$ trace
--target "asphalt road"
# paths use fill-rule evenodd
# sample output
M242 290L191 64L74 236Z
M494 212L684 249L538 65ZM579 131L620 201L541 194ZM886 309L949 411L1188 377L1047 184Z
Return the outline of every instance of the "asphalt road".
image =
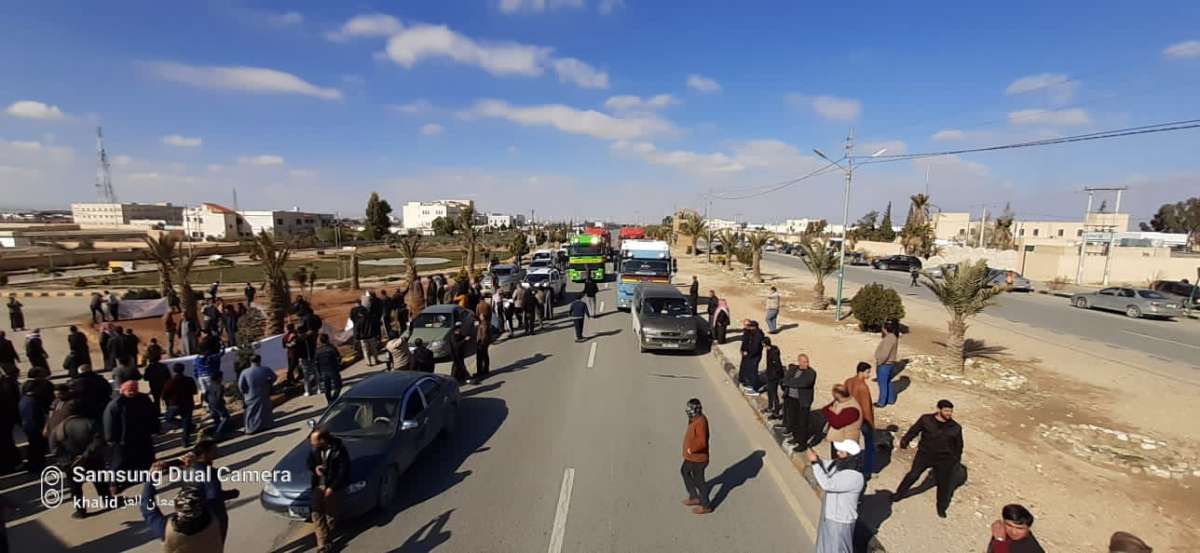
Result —
M394 509L353 524L347 551L572 552L686 551L691 552L811 551L816 503L811 491L800 489L797 476L777 448L728 384L718 384L719 372L709 355L640 355L633 340L628 313L615 312L612 284L600 294L605 313L587 324L587 342L575 343L569 321L561 316L538 335L505 340L492 348L493 375L479 386L465 386L457 433L426 452L402 479L403 490ZM73 521L65 507L44 512L37 506L37 482L14 476L0 481L6 496L16 498L22 509L8 527L16 551L59 551L71 546L74 552L159 551L161 546L143 531L136 511L125 509ZM259 484L241 484L242 497L230 503L232 521L227 550L286 552L309 550L314 544L307 525L267 513L258 504ZM679 503L685 496L679 474L685 401L693 396L704 400L712 431L712 457L707 475L716 505L715 513L698 517ZM283 423L265 434L226 441L220 463L240 469L267 470L305 435L305 419L319 416L324 400L299 397L278 409ZM556 527L560 528L561 549L551 545Z
M1100 347L1128 350L1145 354L1163 361L1181 364L1180 375L1192 379L1200 379L1200 324L1192 320L1179 320L1171 321L1129 318L1119 313L1077 309L1071 306L1068 299L1044 294L1014 292L1000 296L993 307L988 308L986 315L1030 326L1047 333L1039 338L1051 338L1055 335L1066 334L1097 342ZM906 298L937 304L936 299L924 286L911 287L909 273L894 271L882 271L864 266L847 266L846 281L859 285L875 282L892 286ZM799 257L767 252L765 260L802 271L808 271ZM826 286L831 296L834 292L836 285L836 274Z

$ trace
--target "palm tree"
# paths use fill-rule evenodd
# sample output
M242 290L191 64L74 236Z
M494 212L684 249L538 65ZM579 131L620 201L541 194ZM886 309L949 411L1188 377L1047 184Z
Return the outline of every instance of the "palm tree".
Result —
M910 197L911 204L906 224L921 225L930 222L930 197L925 194L917 194Z
M989 245L994 248L1003 250L1012 249L1014 241L1012 233L1013 218L1010 216L996 219L995 225L989 238Z
M814 297L812 305L812 309L823 310L828 309L829 301L825 294L824 280L837 269L840 260L839 251L829 247L827 243L817 240L810 240L798 244L803 253L802 260L816 280L813 289Z
M692 239L692 254L699 255L696 246L698 242L698 238L702 237L709 223L701 216L697 214L687 214L681 224L680 232Z
M406 278L408 285L405 301L410 318L414 318L425 308L425 295L420 285L417 269L417 259L421 254L423 237L416 233L411 233L398 239L397 248L405 259L406 271Z
M288 308L291 302L289 278L286 272L286 266L292 250L291 242L284 240L277 240L265 231L261 231L255 238L252 246L259 259L263 272L267 298L268 331L272 334L281 334L285 328Z
M479 234L474 222L476 211L472 201L460 211L459 220L457 226L461 231L461 237L463 246L466 251L465 263L469 274L473 274L475 269L476 259L476 251L479 241Z
M725 269L732 269L732 262L734 255L734 249L739 240L738 233L733 229L727 228L719 231L718 238L722 245L725 255Z
M160 291L163 297L168 297L173 289L172 274L174 272L179 242L173 235L164 233L158 238L148 235L144 236L143 239L147 246L145 253L146 257L157 264L159 279Z
M773 234L766 231L755 231L747 234L747 241L751 250L752 258L752 276L754 281L760 283L764 281L761 276L760 265L763 247L773 238Z
M943 273L943 279L934 279L923 273L924 279L922 284L934 294L950 315L948 325L947 358L961 370L965 361L965 333L968 327L967 320L976 315L992 304L992 298L1008 290L1004 287L989 286L987 261L982 259L975 262L963 261L958 264L956 271Z
M190 283L190 275L195 263L199 258L199 253L192 251L186 253L178 249L172 267L174 271L174 280L179 283L181 309L184 317L194 322L197 320L197 308L198 300L197 295Z

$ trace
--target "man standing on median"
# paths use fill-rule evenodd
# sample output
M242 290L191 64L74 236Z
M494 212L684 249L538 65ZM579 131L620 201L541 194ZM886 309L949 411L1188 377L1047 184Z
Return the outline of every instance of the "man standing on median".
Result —
M858 500L864 485L863 475L854 469L855 463L851 458L861 452L858 442L848 440L833 443L836 459L825 461L810 449L806 451L806 458L812 465L813 476L819 487L823 490L821 512L817 534L815 553L854 553L853 541L854 529L858 514Z
M800 452L807 448L810 436L809 423L809 416L812 403L814 399L814 388L817 372L810 366L808 355L799 353L797 364L789 366L787 374L781 384L784 389L784 425L791 435L791 443L794 447L793 451Z
M876 373L879 391L878 403L874 405L881 408L896 403L898 391L892 386L892 380L895 373L898 351L899 322L895 320L890 320L885 322L883 326L882 337L875 351Z
M688 423L683 442L683 460L681 474L689 497L682 503L687 506L693 506L692 512L696 514L706 514L712 512L709 502L707 485L704 473L709 461L709 428L707 419L702 410L700 400L693 398L687 402L686 411Z
M859 362L856 368L856 375L849 378L843 384L860 407L862 418L861 432L863 437L863 462L862 469L865 479L869 480L873 473L874 467L875 442L874 437L875 420L870 388L867 382L871 367L868 363Z

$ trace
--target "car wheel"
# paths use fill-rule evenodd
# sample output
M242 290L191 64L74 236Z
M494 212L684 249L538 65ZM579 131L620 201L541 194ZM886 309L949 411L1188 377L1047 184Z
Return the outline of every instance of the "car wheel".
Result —
M879 270L883 270L886 271L890 269L889 265L885 263L883 263L876 266Z
M1142 318L1142 311L1136 306L1132 306L1128 306L1125 312L1126 315L1131 318Z
M1088 301L1084 298L1080 297L1075 299L1074 303L1075 307L1083 309L1088 309Z
M399 484L399 473L395 466L387 468L380 479L377 503L378 509L384 509L391 505L397 497Z

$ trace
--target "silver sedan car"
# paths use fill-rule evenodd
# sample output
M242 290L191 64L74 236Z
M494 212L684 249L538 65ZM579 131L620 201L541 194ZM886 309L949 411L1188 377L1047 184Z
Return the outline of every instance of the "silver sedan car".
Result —
M1183 311L1178 301L1172 300L1153 290L1116 287L1102 289L1096 292L1074 294L1071 299L1072 303L1075 307L1086 309L1098 309L1122 312L1129 317L1134 318L1152 317L1161 318L1170 318L1183 316Z

